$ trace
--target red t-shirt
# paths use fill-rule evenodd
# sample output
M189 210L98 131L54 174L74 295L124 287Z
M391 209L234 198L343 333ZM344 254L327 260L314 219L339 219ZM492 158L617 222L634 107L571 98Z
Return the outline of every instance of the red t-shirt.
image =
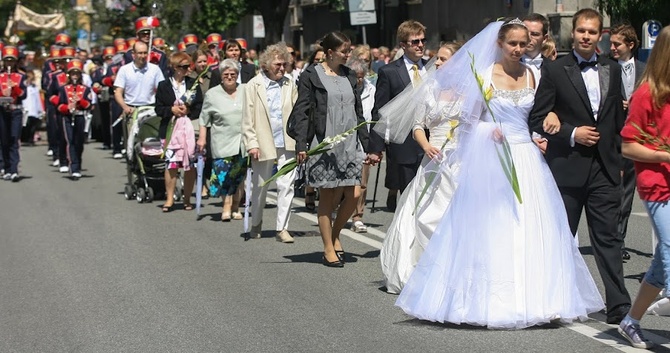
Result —
M666 143L670 144L670 102L666 102L660 110L654 108L652 96L648 84L644 82L634 93L631 98L629 108L629 114L621 134L624 143L638 143L635 138L642 134L631 124L635 123L639 127L652 136L663 137L669 139ZM670 163L646 163L634 161L637 178L637 186L640 197L646 201L665 201L670 200ZM656 150L657 148L645 142L644 146Z

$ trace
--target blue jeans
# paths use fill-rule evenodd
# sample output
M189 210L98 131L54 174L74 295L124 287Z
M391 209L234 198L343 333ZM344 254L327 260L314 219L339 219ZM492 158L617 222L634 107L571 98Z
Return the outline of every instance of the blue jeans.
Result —
M657 202L643 201L644 204L651 219L653 228L658 238L658 242L652 262L644 278L647 283L657 288L666 288L666 293L670 293L670 287L669 283L670 273L670 202Z

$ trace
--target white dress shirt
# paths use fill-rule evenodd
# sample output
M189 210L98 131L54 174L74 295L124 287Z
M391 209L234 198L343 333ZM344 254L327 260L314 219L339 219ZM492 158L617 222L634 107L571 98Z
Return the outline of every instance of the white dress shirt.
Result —
M581 75L584 81L587 91L589 100L594 118L597 122L598 118L598 113L601 97L598 69L598 65L595 66L587 67L581 70ZM589 60L583 58L577 53L574 50L573 52L579 63L587 61L597 61L597 56L595 52ZM574 136L575 138L576 127L571 134L570 144L573 148L575 144Z
M426 75L426 69L421 58L418 62L414 62L410 60L407 56L403 55L403 59L406 67L409 74L410 80L412 81L412 85L415 85L414 78L414 72L413 65L418 65L419 71L419 73L422 78Z
M272 131L275 147L279 148L283 148L285 147L282 111L281 95L282 87L289 78L287 76L283 76L280 80L276 81L269 79L263 72L262 74L265 84L265 85L270 124Z
M541 76L541 67L543 63L542 53L539 53L536 57L532 58L524 54L521 59L521 62L530 69L533 74L535 83L535 90L537 90Z

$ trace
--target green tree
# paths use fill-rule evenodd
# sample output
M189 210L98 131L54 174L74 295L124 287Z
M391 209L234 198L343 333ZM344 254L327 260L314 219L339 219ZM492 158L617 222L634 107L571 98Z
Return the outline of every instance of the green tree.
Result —
M653 19L660 21L665 26L670 25L670 11L668 11L668 0L597 0L597 4L598 8L608 14L612 20L612 24L624 23L630 23L640 35L643 23L648 20Z
M195 16L192 19L192 27L202 35L214 32L220 33L231 27L235 26L245 15L257 13L263 16L266 35L265 39L267 43L274 43L280 41L284 23L289 8L290 0L200 0ZM321 0L326 4L330 5L334 11L342 11L344 8L344 0Z

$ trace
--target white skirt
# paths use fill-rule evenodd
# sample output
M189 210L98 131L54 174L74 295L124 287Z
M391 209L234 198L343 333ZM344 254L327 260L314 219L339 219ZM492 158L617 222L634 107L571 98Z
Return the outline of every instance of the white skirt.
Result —
M523 328L559 319L564 322L587 319L587 314L601 310L604 306L602 299L572 236L561 196L550 171L539 150L532 142L512 144L511 149L519 180L523 203L519 205L501 167L492 138L493 124L478 124L461 162L457 187L450 205L396 302L409 315L425 320L486 326L490 328Z

